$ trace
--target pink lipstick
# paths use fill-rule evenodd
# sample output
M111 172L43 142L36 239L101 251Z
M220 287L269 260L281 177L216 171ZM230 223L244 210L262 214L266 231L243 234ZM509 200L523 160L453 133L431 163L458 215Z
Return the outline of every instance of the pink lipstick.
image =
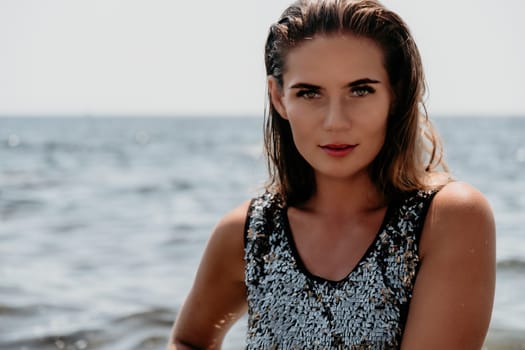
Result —
M323 145L319 146L328 154L332 156L341 157L345 156L353 151L357 145L343 144L325 144L327 145Z

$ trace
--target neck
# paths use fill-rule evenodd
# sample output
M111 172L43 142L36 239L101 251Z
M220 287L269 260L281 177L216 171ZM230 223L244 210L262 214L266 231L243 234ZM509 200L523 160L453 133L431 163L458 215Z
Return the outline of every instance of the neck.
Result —
M312 197L304 204L304 208L310 210L335 216L366 212L379 209L386 205L384 197L372 182L367 174L362 174L351 178L341 179L326 177L322 175L316 175L316 191Z

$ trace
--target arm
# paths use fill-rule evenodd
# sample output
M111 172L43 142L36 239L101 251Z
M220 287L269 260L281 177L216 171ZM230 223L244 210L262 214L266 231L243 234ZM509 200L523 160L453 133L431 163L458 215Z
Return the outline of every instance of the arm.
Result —
M168 349L173 350L196 349L219 349L226 332L236 320L242 316L246 309L246 296L244 280L244 227L248 205L245 203L225 216L216 227L209 240L205 250L191 290L177 317L170 339Z
M421 264L415 285L401 349L406 350L424 349L473 350L481 349L489 326L493 303L495 284L495 226L492 211L488 203L481 193L465 183L449 183L437 194L430 207L420 241Z

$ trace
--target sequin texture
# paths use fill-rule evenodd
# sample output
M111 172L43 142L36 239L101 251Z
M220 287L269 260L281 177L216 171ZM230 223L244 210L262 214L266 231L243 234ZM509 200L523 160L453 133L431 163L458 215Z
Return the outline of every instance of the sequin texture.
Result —
M435 192L417 191L388 209L383 225L371 246L352 272L343 280L335 282L313 276L305 270L293 249L287 222L286 207L278 195L267 192L253 200L249 209L245 235L245 256L246 264L245 279L247 288L248 314L247 349L395 349L399 347L414 283L419 264L418 241L428 206Z

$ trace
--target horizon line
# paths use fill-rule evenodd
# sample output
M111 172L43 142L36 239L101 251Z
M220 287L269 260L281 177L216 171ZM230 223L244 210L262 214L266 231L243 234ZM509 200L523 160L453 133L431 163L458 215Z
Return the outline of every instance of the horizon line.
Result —
M145 113L136 114L130 113L99 113L95 114L81 113L47 113L35 114L29 113L19 114L15 113L9 114L0 113L0 119L23 118L96 118L127 118L131 119L135 118L170 119L178 119L193 118L198 119L223 118L263 118L264 114L244 113L246 114L234 113L215 114L193 113L153 113L149 114ZM448 113L437 113L429 116L429 119L454 118L525 118L525 114L517 113L485 114L467 113L460 113L456 114Z

